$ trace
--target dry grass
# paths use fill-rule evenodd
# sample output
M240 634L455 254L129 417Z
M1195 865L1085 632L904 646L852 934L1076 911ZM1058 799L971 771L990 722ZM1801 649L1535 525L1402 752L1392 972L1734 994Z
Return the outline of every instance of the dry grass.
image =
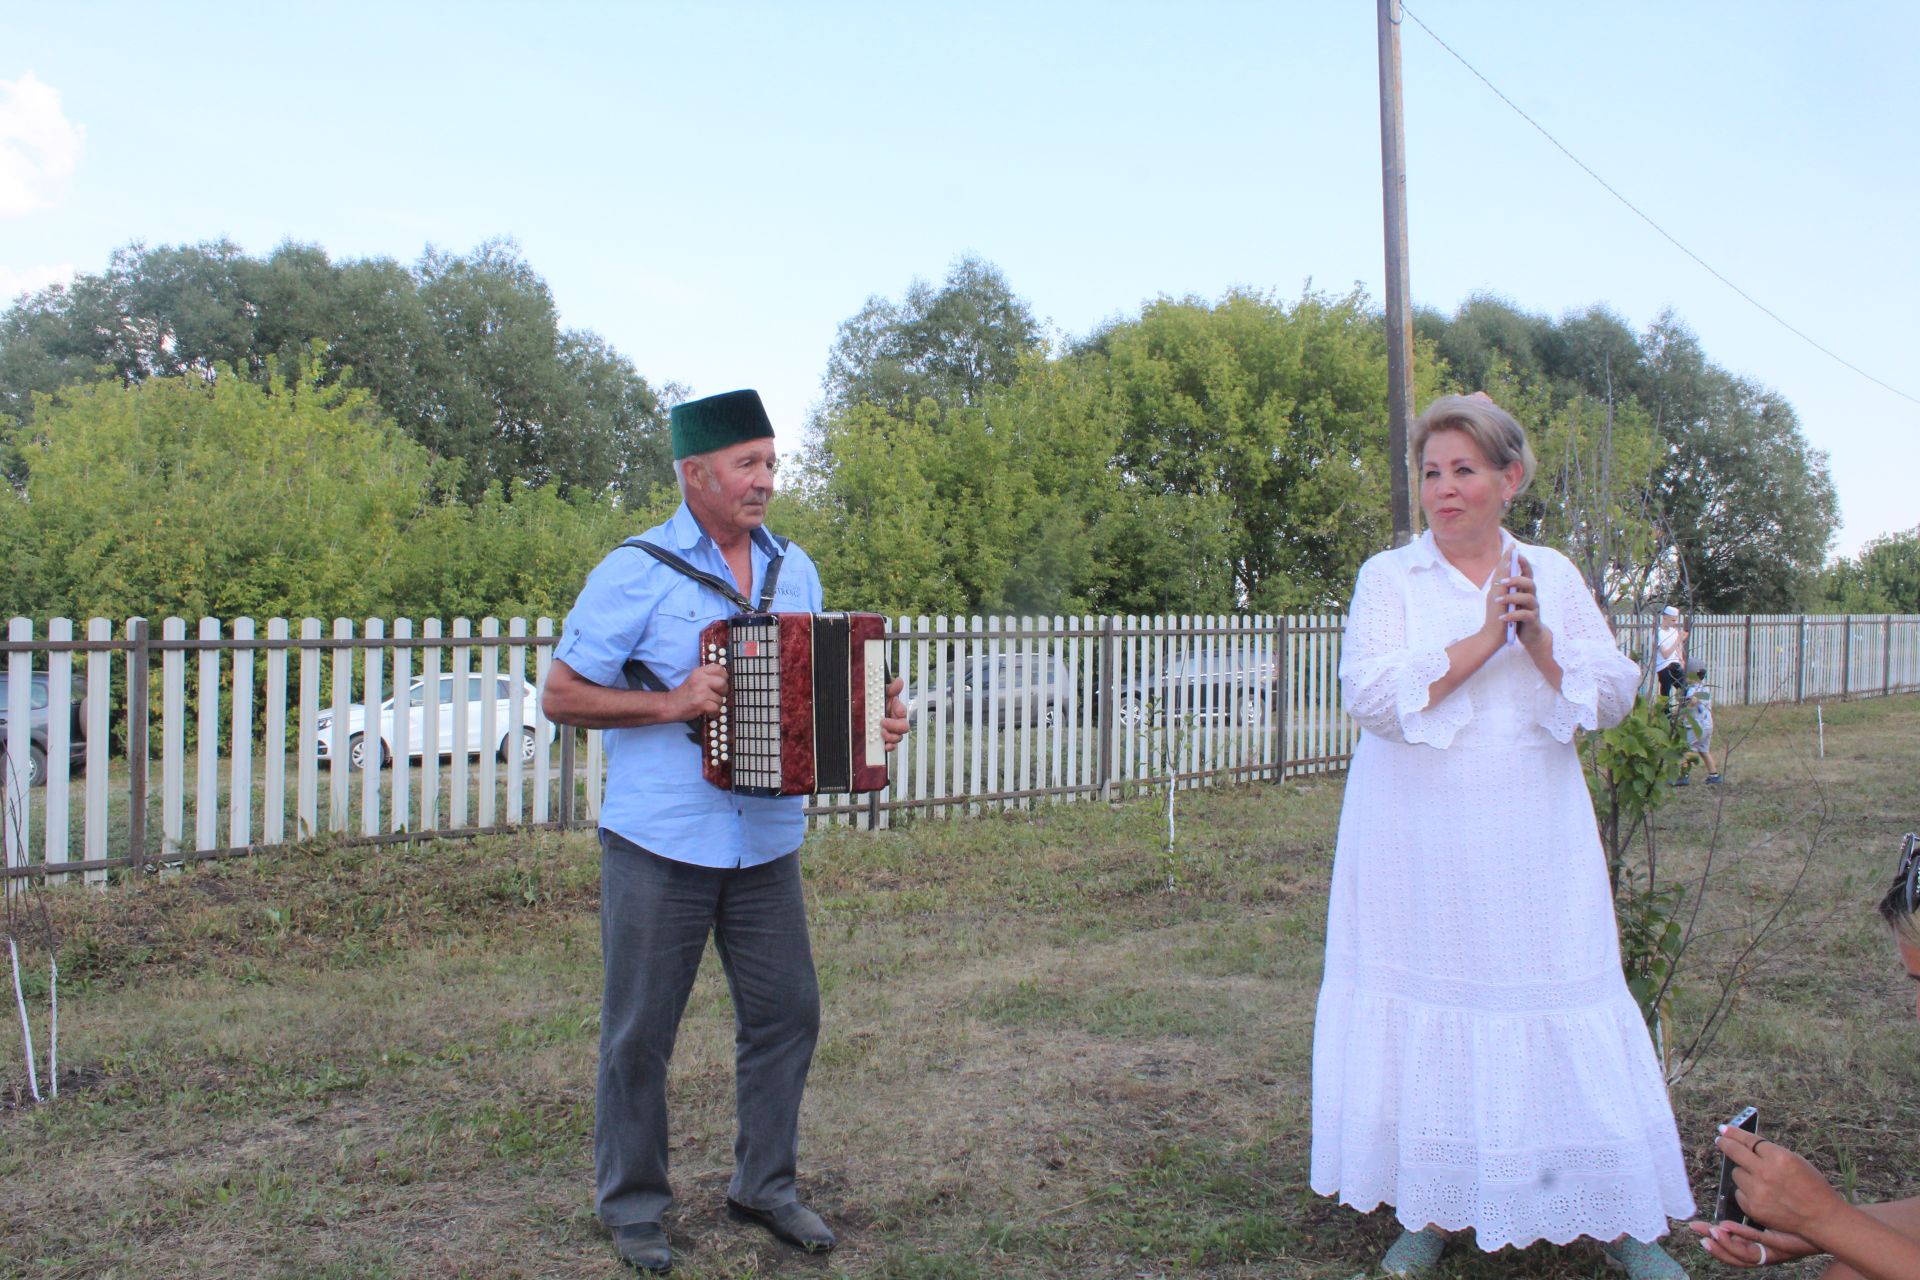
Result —
M1375 1257L1396 1229L1385 1212L1361 1217L1305 1190L1310 1028L1339 781L1181 794L1182 889L1164 892L1160 816L1150 804L1053 806L1006 817L812 838L805 858L827 1016L804 1125L803 1190L843 1235L830 1260L805 1260L722 1217L732 1130L731 1027L716 963L704 967L674 1062L677 1276L845 1275L877 1278L1255 1276L1343 1280ZM15 1035L0 1036L0 1274L24 1276L510 1277L619 1275L591 1209L590 1131L598 988L596 850L587 835L380 850L311 848L93 892L53 894L64 935L62 1099L42 1108L14 1105L24 1081ZM1905 983L1869 907L1899 833L1915 823L1920 698L1829 707L1826 761L1813 760L1812 708L1722 713L1723 743L1737 740L1725 789L1689 788L1663 814L1664 854L1676 872L1700 864L1717 820L1720 875L1703 917L1715 926L1679 994L1682 1031L1710 994L1710 975L1777 890L1827 814L1787 955L1755 974L1722 1041L1675 1093L1702 1195L1712 1123L1741 1103L1758 1102L1771 1130L1870 1197L1906 1192L1920 1072ZM1449 1258L1454 1277L1600 1275L1595 1251L1543 1249Z

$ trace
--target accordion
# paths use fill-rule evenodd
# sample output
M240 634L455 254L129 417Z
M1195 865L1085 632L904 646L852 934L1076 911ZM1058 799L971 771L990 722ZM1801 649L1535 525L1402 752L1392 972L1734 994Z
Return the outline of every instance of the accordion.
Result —
M726 666L730 685L727 703L719 715L702 717L695 727L705 780L724 790L761 797L880 791L888 784L886 752L879 721L886 706L885 619L877 614L744 613L709 624L701 633L699 662Z

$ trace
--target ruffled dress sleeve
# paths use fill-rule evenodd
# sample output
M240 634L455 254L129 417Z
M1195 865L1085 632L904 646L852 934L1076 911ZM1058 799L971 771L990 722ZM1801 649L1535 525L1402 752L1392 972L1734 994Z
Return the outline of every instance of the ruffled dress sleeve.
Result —
M1429 686L1448 671L1450 663L1444 646L1416 647L1408 641L1406 574L1381 555L1362 565L1345 629L1339 672L1346 711L1364 730L1389 741L1446 748L1459 730L1473 718L1471 695L1462 686L1435 706L1429 706Z
M1558 692L1543 681L1535 697L1535 718L1557 742L1570 742L1576 729L1598 730L1614 727L1630 712L1640 681L1639 666L1620 652L1610 626L1576 568L1560 554L1530 549L1529 556L1541 561L1535 572L1544 617L1553 633L1553 655L1563 674Z

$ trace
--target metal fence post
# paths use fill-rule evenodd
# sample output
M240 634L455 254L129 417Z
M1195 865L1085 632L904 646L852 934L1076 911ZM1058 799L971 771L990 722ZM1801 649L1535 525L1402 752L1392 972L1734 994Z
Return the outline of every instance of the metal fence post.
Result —
M1845 629L1843 641L1843 663L1840 695L1843 701L1850 697L1851 689L1850 667L1853 636L1853 614L1845 615Z
M1795 703L1804 702L1805 648L1807 629L1807 617L1803 614L1798 617L1796 647Z
M1279 625L1276 646L1276 676L1278 708L1277 723L1276 761L1272 781L1280 782L1285 780L1288 762L1287 754L1290 737L1290 724L1289 720L1290 700L1289 680L1290 668L1288 652L1289 630L1289 615L1283 613L1278 616Z
M150 626L147 619L136 617L126 623L129 646L127 669L128 723L126 750L128 762L130 805L128 836L128 852L134 867L141 867L146 862L147 840L148 783L150 702L149 697Z
M1116 721L1118 694L1116 690L1117 646L1114 616L1105 614L1101 621L1098 675L1099 685L1099 723L1101 728L1098 756L1098 792L1103 802L1111 800L1114 733L1118 732Z
M1744 616L1743 629L1744 633L1743 674L1741 689L1741 701L1744 706L1753 704L1752 689L1753 678L1752 670L1753 615L1749 613Z
M1883 666L1882 697L1888 696L1891 691L1890 675L1891 671L1892 629L1892 614L1883 616Z
M0 827L0 842L4 843L4 864L9 874L31 863L32 827L32 744L30 732L31 669L36 650L32 643L34 623L23 615L8 619L5 636L9 648L0 659L0 670L8 674L8 697L0 706L10 718L6 731L0 733ZM8 902L25 891L26 885L9 877L6 883ZM45 768L66 767L64 762L49 757ZM11 938L11 906L6 914Z

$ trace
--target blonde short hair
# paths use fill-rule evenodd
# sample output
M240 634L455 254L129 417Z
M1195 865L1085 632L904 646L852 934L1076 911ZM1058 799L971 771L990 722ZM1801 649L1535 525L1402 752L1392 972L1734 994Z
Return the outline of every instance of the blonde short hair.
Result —
M1537 461L1522 427L1511 415L1483 395L1449 395L1435 400L1413 425L1411 445L1416 474L1429 439L1437 431L1458 430L1470 437L1492 466L1502 471L1516 461L1522 464L1522 475L1514 496L1524 492L1529 486L1537 468Z

